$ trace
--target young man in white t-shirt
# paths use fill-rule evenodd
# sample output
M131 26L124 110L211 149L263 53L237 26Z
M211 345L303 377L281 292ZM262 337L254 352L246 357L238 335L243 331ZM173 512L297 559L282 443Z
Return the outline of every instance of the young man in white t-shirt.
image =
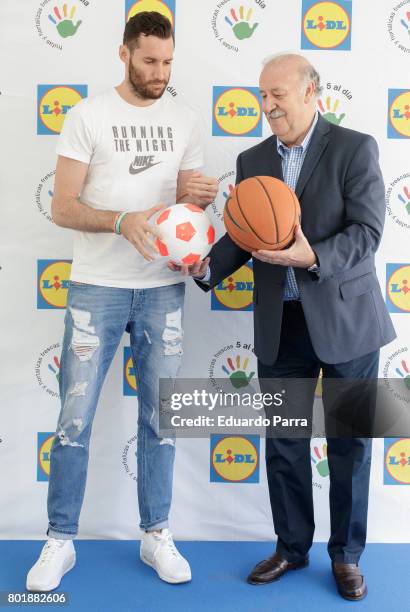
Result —
M188 200L204 207L215 199L218 182L201 174L198 170L203 164L201 140L196 117L190 109L163 95L169 80L174 47L174 38L170 22L157 12L144 12L136 15L127 23L119 53L126 70L124 81L118 86L77 104L68 114L57 148L58 158L52 212L56 224L74 230L74 251L61 360L60 379L61 409L51 453L48 499L48 539L38 560L27 576L27 589L47 592L58 586L62 576L75 565L75 552L72 540L76 536L86 482L89 443L92 423L102 385L125 328L130 332L130 344L138 382L139 402L137 458L138 462L138 500L143 533L140 552L141 559L154 568L164 581L175 583L191 580L190 565L177 551L168 528L168 515L171 502L175 439L159 437L159 378L173 378L178 372L182 351L182 318L185 283L155 251L154 241L157 231L148 221L162 206ZM194 271L201 274L203 264L195 264Z

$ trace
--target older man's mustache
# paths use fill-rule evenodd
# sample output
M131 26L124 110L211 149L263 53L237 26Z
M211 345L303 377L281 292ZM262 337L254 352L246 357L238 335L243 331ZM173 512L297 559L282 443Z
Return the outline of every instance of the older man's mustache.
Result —
M281 117L285 115L286 113L282 111L276 110L274 110L269 113L267 113L267 118L270 119L276 119Z

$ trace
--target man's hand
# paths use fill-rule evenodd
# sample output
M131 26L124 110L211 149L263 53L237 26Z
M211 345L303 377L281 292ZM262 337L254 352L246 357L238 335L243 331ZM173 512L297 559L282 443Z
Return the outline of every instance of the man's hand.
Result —
M187 276L192 276L197 278L200 280L206 273L209 264L210 258L206 257L205 259L194 264L188 265L179 265L170 260L168 263L168 268L173 271L180 271L182 275Z
M308 268L316 263L316 256L309 243L304 235L300 226L298 225L295 229L295 241L292 246L284 250L273 251L265 250L259 250L252 253L253 257L267 263L300 268Z
M207 205L214 201L218 192L218 182L216 178L208 177L199 172L193 172L186 184L186 190L188 198L194 203L200 206L203 205Z
M161 234L159 230L148 222L151 217L165 206L164 204L159 204L145 211L128 213L123 219L120 226L120 232L140 253L147 261L153 261L155 258L155 253L158 252L153 240L149 238L149 234L156 237L161 238Z

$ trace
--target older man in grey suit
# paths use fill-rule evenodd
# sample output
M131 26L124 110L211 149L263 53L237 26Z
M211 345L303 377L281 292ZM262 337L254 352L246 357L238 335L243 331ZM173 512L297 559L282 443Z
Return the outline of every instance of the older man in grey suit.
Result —
M259 378L303 378L316 380L322 368L324 382L334 379L375 379L378 375L379 349L396 336L385 306L376 275L374 257L382 235L385 211L383 182L378 161L378 146L371 136L330 123L316 112L316 98L320 93L320 79L315 69L302 56L286 54L266 61L260 77L262 107L274 135L240 154L237 160L237 183L255 175L268 175L284 180L296 193L302 206L301 227L296 228L294 244L284 251L259 251L252 253L254 268L254 329ZM275 554L255 567L247 579L252 585L275 581L289 570L306 567L314 530L310 442L308 438L268 438L266 442L266 465L274 525L278 538ZM328 548L339 592L345 599L362 599L368 591L357 562L365 546L371 450L371 438L328 437L331 531ZM210 271L207 267L208 260L182 272L193 274L203 289L208 290L249 260L249 253L238 247L226 233L210 252ZM326 412L330 401L324 387L323 401ZM314 387L309 386L312 404Z

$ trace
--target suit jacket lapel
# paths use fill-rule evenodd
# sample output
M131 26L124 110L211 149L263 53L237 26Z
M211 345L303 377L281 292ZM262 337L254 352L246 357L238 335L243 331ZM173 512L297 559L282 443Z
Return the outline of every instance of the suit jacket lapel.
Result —
M295 191L298 198L300 198L305 186L328 144L330 128L329 124L319 113L318 121L306 154L298 180Z
M258 170L257 174L260 176L271 176L279 179L283 181L282 162L281 158L277 151L276 136L272 136L265 140L264 142L265 147L258 163ZM251 176L255 176L254 172Z
M272 176L279 179L283 181L282 159L277 150L277 141L276 136L273 139L273 155L271 156L272 172Z

